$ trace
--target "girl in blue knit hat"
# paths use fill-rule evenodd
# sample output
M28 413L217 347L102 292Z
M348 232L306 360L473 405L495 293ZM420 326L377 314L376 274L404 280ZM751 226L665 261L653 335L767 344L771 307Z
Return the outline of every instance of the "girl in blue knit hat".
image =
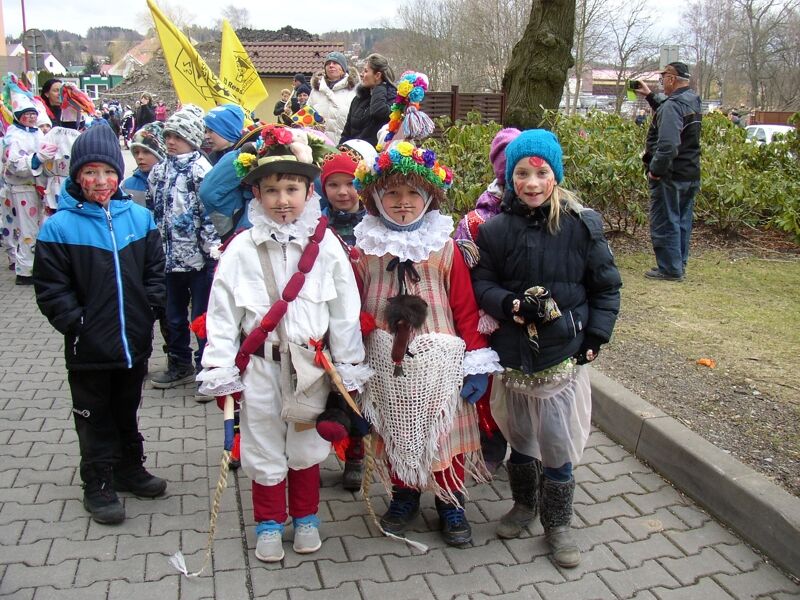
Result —
M588 373L583 366L596 358L602 344L609 341L619 311L621 279L604 234L600 215L579 203L574 194L559 186L563 176L562 150L555 135L542 129L525 131L506 147L506 188L501 213L479 227L480 264L471 272L478 305L500 323L491 337L491 346L498 354L505 372L495 377L491 399L492 414L512 449L507 465L514 506L502 517L496 533L503 538L515 538L539 514L555 562L563 568L577 567L581 555L570 529L575 481L572 468L579 461L590 431L591 397Z

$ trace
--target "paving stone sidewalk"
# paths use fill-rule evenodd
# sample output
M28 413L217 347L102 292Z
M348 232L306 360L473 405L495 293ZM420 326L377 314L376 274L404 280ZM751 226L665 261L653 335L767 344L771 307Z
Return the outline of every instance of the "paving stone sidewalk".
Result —
M11 599L195 599L246 600L251 598L290 599L480 599L484 598L555 599L786 599L800 597L800 587L600 431L592 432L581 466L576 469L575 524L584 560L573 570L558 569L549 559L538 522L522 539L502 541L493 534L498 519L512 504L504 469L492 485L472 486L467 510L475 534L472 548L452 549L440 542L432 497L423 498L423 513L408 536L431 546L424 556L401 543L377 536L361 498L340 489L341 466L333 455L323 464L321 504L323 547L316 555L295 555L288 540L283 565L262 565L253 556L254 540L249 481L242 475L233 476L223 499L211 571L196 579L183 578L167 563L170 554L182 549L191 570L200 566L207 538L210 498L218 478L222 417L214 404L196 404L191 387L166 391L146 387L139 419L149 457L147 466L170 481L166 498L145 501L123 495L127 518L121 526L102 526L91 521L81 505L77 441L73 427L62 353L62 339L38 312L31 287L14 286L12 272L0 273L0 465L0 597ZM385 492L376 484L371 493L379 515L386 507ZM154 371L164 363L160 352L150 364Z

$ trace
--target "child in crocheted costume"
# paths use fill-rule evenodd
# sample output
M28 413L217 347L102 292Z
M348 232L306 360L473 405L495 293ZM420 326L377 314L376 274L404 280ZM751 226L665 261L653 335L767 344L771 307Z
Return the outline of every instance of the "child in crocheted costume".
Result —
M471 542L471 529L464 513L465 476L468 472L481 481L486 475L481 455L477 416L474 404L487 388L488 374L499 369L498 357L478 330L478 310L472 290L469 272L461 252L450 237L454 221L437 210L452 179L450 170L437 162L434 152L416 147L407 140L394 143L371 163L361 162L356 172L356 183L368 214L355 229L356 246L362 254L356 270L362 284L362 310L374 316L377 327L365 340L368 362L375 372L361 397L364 413L380 437L376 447L378 474L392 494L390 506L379 522L386 533L400 535L418 514L421 491L434 491L444 542L459 547Z

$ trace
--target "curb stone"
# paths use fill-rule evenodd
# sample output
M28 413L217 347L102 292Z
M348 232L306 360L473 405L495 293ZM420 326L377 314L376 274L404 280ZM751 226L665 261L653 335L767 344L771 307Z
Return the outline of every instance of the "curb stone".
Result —
M662 411L594 368L590 368L592 395L592 419L606 434L649 465L721 521L729 526L748 542L763 552L794 577L800 577L800 500L749 467L727 454Z

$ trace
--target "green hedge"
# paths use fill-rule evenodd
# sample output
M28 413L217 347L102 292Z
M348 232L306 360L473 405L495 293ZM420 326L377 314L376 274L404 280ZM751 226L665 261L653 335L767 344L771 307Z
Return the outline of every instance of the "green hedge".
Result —
M776 142L760 146L745 141L745 133L719 113L704 116L702 134L702 182L695 209L695 220L728 232L735 232L754 227L771 227L791 233L800 241L800 136L797 131ZM577 192L585 204L601 212L609 228L618 231L631 231L647 223L648 191L641 159L647 128L613 114L591 112L585 115L570 116L554 113L547 114L548 126L556 132L564 150L565 174L564 186ZM442 161L453 168L456 176L449 196L449 211L457 215L468 212L493 177L488 155L491 139L501 127L495 123L482 123L479 114L471 113L466 121L449 124L446 120L437 122L444 130L442 139L430 142ZM800 116L795 115L795 124L800 123Z

